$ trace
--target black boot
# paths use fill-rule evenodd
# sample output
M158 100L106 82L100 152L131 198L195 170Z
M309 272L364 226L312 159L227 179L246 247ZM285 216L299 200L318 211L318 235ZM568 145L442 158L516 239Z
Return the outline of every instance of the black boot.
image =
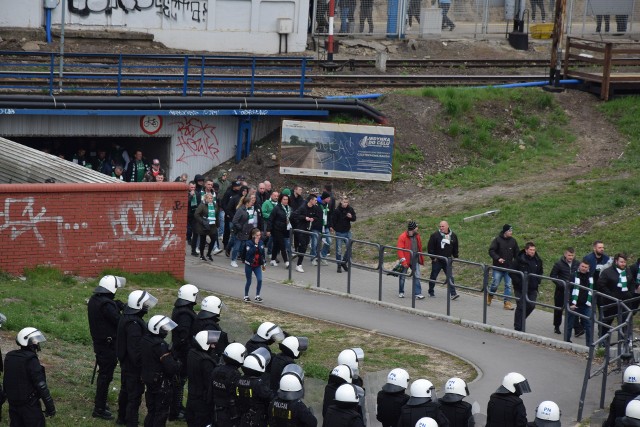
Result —
M106 420L112 420L113 416L108 408L107 404L108 394L111 378L105 375L98 374L96 382L96 394L94 404L94 409L91 417L100 418Z
M337 273L342 273L342 269L341 264L338 264L337 267Z
M347 263L346 261L341 264L341 265L345 272L348 272L349 270L349 268Z
M99 418L105 420L113 420L114 418L112 414L109 410L105 409L94 408L93 412L92 413L92 417L97 418Z

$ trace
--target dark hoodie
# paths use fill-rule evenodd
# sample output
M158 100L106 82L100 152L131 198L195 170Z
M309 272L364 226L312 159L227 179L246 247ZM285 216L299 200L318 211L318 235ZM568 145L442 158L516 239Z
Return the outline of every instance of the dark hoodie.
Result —
M329 378L328 383L325 387L322 411L323 418L325 417L327 410L329 406L334 404L335 394L337 389L343 384L347 383L347 381L340 377L335 375L330 375Z

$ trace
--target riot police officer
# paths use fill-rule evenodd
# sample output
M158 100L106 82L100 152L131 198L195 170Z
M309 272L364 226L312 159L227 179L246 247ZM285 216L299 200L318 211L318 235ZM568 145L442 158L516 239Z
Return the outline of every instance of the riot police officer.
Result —
M172 332L172 349L173 353L181 363L181 369L173 384L173 398L171 404L169 418L171 420L185 420L185 409L183 405L184 386L187 379L187 357L191 345L193 325L196 319L196 314L193 308L197 302L198 290L196 286L189 284L185 284L179 288L171 318L178 326Z
M490 397L487 409L487 420L486 427L506 427L527 425L527 420L526 409L520 396L531 391L529 384L525 377L518 373L513 372L508 374L503 378L502 385Z
M137 290L130 293L126 306L118 324L116 350L121 369L121 386L118 401L118 417L115 423L129 427L138 427L138 413L144 391L144 384L141 377L142 369L141 339L146 334L147 326L142 317L157 304L157 299L147 291Z
M382 390L377 393L377 408L376 419L382 423L383 427L396 427L400 416L401 408L408 401L409 397L405 392L408 386L409 380L409 375L407 371L401 368L397 368L390 371L387 377L387 382L382 386Z
M529 427L561 427L560 417L561 415L560 409L556 403L551 401L542 401L536 409L536 416L534 421L528 424ZM635 426L640 425L640 424L631 424Z
M613 399L610 405L609 415L607 419L603 424L603 427L614 427L616 418L624 416L627 404L637 396L640 395L640 366L636 365L630 365L625 370L623 374L623 383L620 389L616 391Z
M123 287L126 282L125 278L108 275L101 278L88 302L88 319L98 371L96 386L96 392L92 417L110 420L114 418L107 406L109 386L113 378L113 374L117 364L116 347L116 341L117 329L124 303L114 299L117 289Z
M275 396L269 385L269 377L263 375L270 360L270 355L268 350L264 348L258 348L244 359L242 370L244 374L238 381L236 387L236 401L241 418L240 423L240 427L267 427L267 413L268 405Z
M213 400L208 392L210 387L211 375L217 364L217 359L215 355L215 348L221 335L220 331L206 330L197 333L194 338L195 344L189 351L187 361L188 395L186 409L186 419L189 427L203 427L209 425L213 419Z
M263 322L258 328L256 332L245 345L247 352L250 353L254 352L257 348L265 348L269 353L269 360L274 356L269 346L274 343L283 341L285 334L279 326L271 322ZM266 370L269 371L270 367L269 365Z
M169 317L162 315L155 315L148 321L148 333L141 339L142 367L142 379L146 387L145 399L147 408L147 414L144 421L144 425L150 427L159 427L165 425L168 417L172 388L171 390L172 379L180 370L180 363L171 352L165 339L169 332L177 326Z
M398 423L398 427L414 427L421 418L426 417L433 418L440 427L449 427L449 423L438 403L434 385L429 380L423 379L418 379L411 384L410 391L410 397L405 405L401 408L400 419Z
M423 417L416 423L415 427L439 427L437 422L432 418L428 417Z
M282 341L279 345L281 352L273 357L271 364L270 381L272 390L278 391L281 376L284 368L290 364L294 364L295 362L308 347L308 337L301 337L289 336Z
M214 425L224 427L236 427L239 423L239 415L236 404L236 385L241 376L238 368L243 365L246 354L246 348L241 343L231 343L225 349L222 357L223 363L214 369L211 376L211 385L214 402Z
M220 360L227 345L229 345L229 341L227 333L222 330L219 324L221 311L223 304L219 297L213 296L207 296L202 301L200 305L201 310L198 313L194 322L191 334L194 336L199 332L205 330L220 331L221 333L218 341L215 346L216 362Z
M353 374L350 367L346 365L338 365L330 373L327 385L325 386L322 413L323 417L325 416L329 406L334 403L335 395L338 388L344 384L351 384L353 380Z
M317 427L317 420L310 408L305 405L301 399L304 397L304 374L302 368L294 364L290 364L283 369L276 398L270 404L268 410L268 423L269 427Z
M9 404L10 426L15 427L40 427L46 425L44 415L52 417L56 414L55 406L47 385L45 371L38 358L37 353L40 349L40 344L46 341L45 336L37 329L30 326L19 331L16 338L16 342L21 348L7 353L4 363L5 371L3 381L4 388ZM45 404L45 412L43 416L40 400Z
M335 395L334 403L329 406L323 418L323 427L365 427L362 415L360 411L360 399L364 397L364 393L361 388L352 384L343 384L337 388Z
M625 412L625 416L621 417L616 420L615 427L636 427L640 426L640 401L634 399L629 402L626 407Z
M448 420L450 427L465 427L469 426L469 421L473 415L471 409L473 405L462 400L469 395L469 391L466 382L459 378L454 377L449 379L445 384L444 390L445 394L439 401L441 405L441 409Z
M363 349L359 348L350 348L344 350L339 354L337 362L339 364L344 364L350 367L352 371L353 375L353 379L352 383L362 388L363 386L363 381L359 374L359 364L364 358L364 353Z

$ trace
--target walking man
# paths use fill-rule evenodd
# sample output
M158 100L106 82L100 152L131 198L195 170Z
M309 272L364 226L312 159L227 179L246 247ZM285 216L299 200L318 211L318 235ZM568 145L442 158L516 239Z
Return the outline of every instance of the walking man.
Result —
M416 222L412 220L408 222L407 230L399 236L397 245L398 249L398 257L402 265L403 269L399 277L399 298L404 298L404 293L405 275L411 267L413 274L412 279L414 296L420 300L425 298L421 291L420 274L420 265L424 265L424 256L418 253L422 251L422 245L421 238L418 232L418 227Z
M575 258L575 249L569 246L564 252L563 257L554 264L550 273L550 278L558 279L565 282L568 285L573 282L580 263ZM557 308L563 308L565 301L565 285L561 282L555 283L554 304ZM562 316L563 310L555 310L553 319L554 331L557 334L561 334L560 328L562 321ZM579 324L575 324L575 331L576 337L581 336L584 332Z
M447 221L441 221L439 224L439 230L431 234L427 247L427 252L431 255L436 255L446 257L451 264L451 258L458 258L458 239L455 233L451 231ZM435 297L435 289L436 279L443 269L448 277L447 265L447 261L440 258L432 257L432 268L430 277L428 293L430 297ZM459 296L456 292L454 285L454 279L451 269L451 274L447 283L450 298L453 300L457 299Z
M526 301L523 289L523 277L515 272L512 277L515 294L518 299L515 312L514 327L515 331L522 331L522 320L523 310L526 310L525 318L529 316L535 308L535 303L537 299L538 290L541 280L539 277L534 277L530 276L526 277L527 283ZM525 248L517 255L514 268L526 275L534 274L537 275L543 275L543 263L536 251L535 244L531 241L526 243Z
M515 257L519 252L519 248L516 239L512 237L513 231L512 225L504 224L502 231L490 244L489 253L493 261L493 266L503 268L512 268ZM512 290L511 279L508 272L495 269L492 269L493 278L487 298L487 305L491 305L493 295L496 291L501 280L504 280L505 291L504 292L504 310L514 310L514 308L509 300L512 294Z

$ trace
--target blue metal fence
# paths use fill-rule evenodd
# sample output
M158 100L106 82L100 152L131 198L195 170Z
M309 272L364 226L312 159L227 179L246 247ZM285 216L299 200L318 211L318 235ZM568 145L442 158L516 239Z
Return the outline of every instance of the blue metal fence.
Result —
M51 95L63 92L86 93L112 95L132 95L167 94L187 96L228 95L256 96L270 94L304 96L309 57L276 57L188 55L87 54L71 53L65 54L62 62L59 53L0 51L0 92L7 93L41 92Z

